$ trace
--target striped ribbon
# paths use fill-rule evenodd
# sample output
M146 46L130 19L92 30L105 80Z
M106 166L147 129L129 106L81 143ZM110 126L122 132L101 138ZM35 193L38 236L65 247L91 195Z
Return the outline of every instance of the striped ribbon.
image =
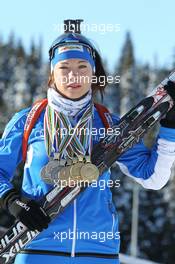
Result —
M91 153L92 143L92 137L91 133L92 129L92 116L94 104L91 102L88 106L80 119L77 123L75 127L73 127L69 119L66 115L61 112L58 112L48 105L46 109L44 120L44 126L45 142L46 150L49 157L53 153L58 152L60 155L60 157L67 156L70 158L75 155L77 156L82 155L84 156ZM61 131L67 131L67 134L61 133ZM70 134L70 130L74 132Z

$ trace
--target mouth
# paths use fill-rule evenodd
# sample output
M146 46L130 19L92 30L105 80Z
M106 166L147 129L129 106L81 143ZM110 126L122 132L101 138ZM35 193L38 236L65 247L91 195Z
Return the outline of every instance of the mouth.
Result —
M81 88L81 85L76 83L72 83L72 84L67 85L67 88L73 88L74 89Z

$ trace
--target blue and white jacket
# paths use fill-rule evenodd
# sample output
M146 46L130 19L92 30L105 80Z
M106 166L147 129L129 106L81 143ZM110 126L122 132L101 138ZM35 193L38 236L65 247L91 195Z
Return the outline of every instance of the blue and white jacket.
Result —
M40 233L31 243L26 246L27 249L42 250L49 250L67 252L73 254L83 252L114 254L119 253L120 240L118 230L118 219L116 210L112 201L112 195L109 186L106 184L105 188L101 189L99 184L96 188L90 186L82 193L50 224L48 228ZM116 162L124 173L139 183L145 188L157 190L163 187L167 182L170 177L172 165L175 159L175 130L161 127L155 145L150 149L144 146L142 141L122 155ZM45 150L43 124L45 111L43 111L36 123L29 138L28 145L27 159L25 164L21 194L32 198L38 200L54 186L45 184L40 175L40 170L48 161L48 157ZM0 142L0 197L13 187L11 183L16 167L22 160L22 140L25 121L30 108L27 108L15 114L6 127ZM96 109L94 109L94 114L93 127L98 129L104 127L100 117ZM110 178L110 170L103 172L99 180L104 180L106 183ZM99 136L93 136L93 143L95 144L100 140ZM82 114L81 111L74 119L75 124ZM120 120L117 116L111 115L115 123Z

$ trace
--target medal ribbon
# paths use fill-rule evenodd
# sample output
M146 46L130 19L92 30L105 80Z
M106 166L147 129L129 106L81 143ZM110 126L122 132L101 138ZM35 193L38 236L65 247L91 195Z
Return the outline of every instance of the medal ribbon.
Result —
M88 145L90 151L91 143L91 139L92 117L92 110L94 104L90 103L83 115L74 128L73 128L71 123L68 117L64 114L53 109L49 106L47 106L45 116L44 122L44 126L46 149L50 157L52 152L57 150L59 153L63 154L64 150L68 156L72 156L72 152L78 155L80 154L84 156L87 150L86 150ZM63 133L60 133L62 127L67 131L73 130L72 134L68 133L67 135L63 135ZM79 134L79 130L82 132L84 133ZM55 150L54 145L57 145ZM89 135L86 133L88 131Z

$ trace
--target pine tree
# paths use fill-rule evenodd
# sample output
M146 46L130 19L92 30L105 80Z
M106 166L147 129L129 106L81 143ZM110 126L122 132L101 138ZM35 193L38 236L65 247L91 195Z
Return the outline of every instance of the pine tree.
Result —
M134 50L130 34L131 33L127 32L125 41L122 50L121 56L119 61L118 70L120 77L120 83L119 87L120 91L120 112L121 116L127 112L135 103L139 98L138 97L137 77L136 74L136 65L134 55Z
M134 51L133 44L131 38L131 36L129 32L127 32L126 35L125 41L122 49L121 56L119 61L119 65L118 69L121 74L126 72L129 70L127 69L134 68L132 67L136 65L135 64Z
M17 63L15 69L14 67L14 72L13 76L11 80L13 84L16 96L15 95L14 102L15 105L14 108L17 112L18 111L23 108L24 108L29 104L31 96L30 95L30 89L28 84L27 83L27 77L28 75L26 61L26 54L22 44L21 40L19 40L17 45L16 50Z

